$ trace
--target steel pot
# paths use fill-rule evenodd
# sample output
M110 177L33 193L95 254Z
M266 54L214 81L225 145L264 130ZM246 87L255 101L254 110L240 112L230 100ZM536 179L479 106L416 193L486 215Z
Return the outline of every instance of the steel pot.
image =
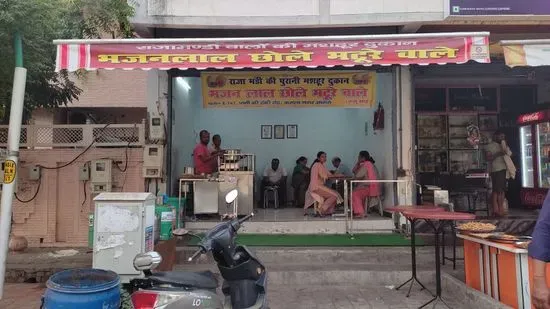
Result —
M224 160L227 162L236 162L240 160L241 149L228 149L224 151Z

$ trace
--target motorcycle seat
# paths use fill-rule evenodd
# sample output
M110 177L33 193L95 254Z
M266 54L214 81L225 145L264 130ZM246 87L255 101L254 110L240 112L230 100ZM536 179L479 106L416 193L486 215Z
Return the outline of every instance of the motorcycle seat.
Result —
M204 289L216 289L218 283L214 275L211 271L192 272L180 271L172 271L168 272L157 272L152 274L149 279L153 280L159 283L194 287Z

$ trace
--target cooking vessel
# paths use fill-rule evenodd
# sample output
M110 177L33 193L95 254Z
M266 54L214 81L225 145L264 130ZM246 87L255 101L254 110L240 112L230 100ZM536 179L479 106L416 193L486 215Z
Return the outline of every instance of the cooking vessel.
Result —
M236 162L240 160L241 149L228 149L224 151L224 161L229 162Z

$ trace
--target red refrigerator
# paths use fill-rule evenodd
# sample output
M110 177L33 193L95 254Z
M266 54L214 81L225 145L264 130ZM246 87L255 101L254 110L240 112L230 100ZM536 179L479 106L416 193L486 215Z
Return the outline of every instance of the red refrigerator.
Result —
M520 137L520 159L521 183L522 187L520 193L522 206L531 207L541 207L547 192L550 187L550 110L544 110L519 116L518 121Z

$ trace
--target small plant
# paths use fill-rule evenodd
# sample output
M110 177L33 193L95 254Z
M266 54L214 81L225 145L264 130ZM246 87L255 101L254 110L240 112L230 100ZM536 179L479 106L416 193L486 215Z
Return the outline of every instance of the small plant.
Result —
M130 294L125 289L121 287L121 309L133 309L133 306L131 302Z

